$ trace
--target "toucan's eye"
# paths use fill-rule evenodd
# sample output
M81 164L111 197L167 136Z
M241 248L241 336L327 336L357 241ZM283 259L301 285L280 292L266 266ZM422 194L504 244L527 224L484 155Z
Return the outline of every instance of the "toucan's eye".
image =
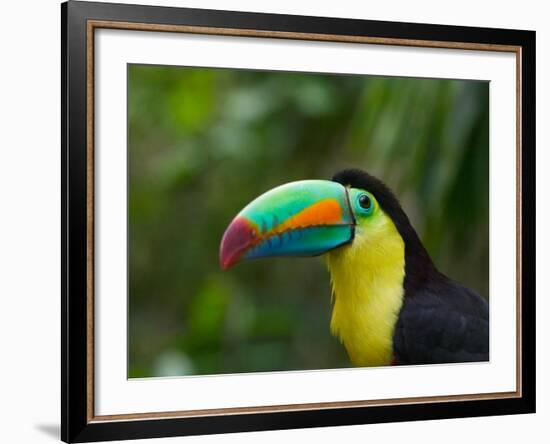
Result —
M370 198L367 194L362 194L358 197L358 201L359 205L363 210L370 211L372 207L372 202Z

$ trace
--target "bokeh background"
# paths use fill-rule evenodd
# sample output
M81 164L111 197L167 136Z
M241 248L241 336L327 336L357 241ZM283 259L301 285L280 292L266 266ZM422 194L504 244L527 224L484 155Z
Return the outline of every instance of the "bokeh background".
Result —
M329 333L331 305L329 276L322 258L253 260L222 273L218 264L218 246L227 224L244 205L263 192L288 181L329 177L344 167L360 167L383 179L396 193L436 264L442 271L488 297L489 240L488 235L489 187L488 82L401 78L135 65L128 65L129 172L129 377L171 376L346 367L350 365L343 347Z

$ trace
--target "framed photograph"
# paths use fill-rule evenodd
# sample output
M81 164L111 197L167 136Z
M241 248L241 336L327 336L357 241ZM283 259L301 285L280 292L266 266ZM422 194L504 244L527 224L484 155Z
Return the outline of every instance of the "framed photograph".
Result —
M535 32L525 31L69 1L62 5L62 440L78 442L524 413L535 412Z

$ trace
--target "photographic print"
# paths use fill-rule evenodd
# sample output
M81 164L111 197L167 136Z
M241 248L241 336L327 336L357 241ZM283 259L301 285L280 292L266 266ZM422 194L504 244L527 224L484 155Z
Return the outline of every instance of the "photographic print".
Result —
M222 374L489 361L489 82L482 81L128 64L128 307L128 378Z

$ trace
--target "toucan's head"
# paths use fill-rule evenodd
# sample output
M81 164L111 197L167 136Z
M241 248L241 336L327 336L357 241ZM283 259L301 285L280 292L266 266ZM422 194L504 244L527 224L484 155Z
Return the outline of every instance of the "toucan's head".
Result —
M222 268L226 269L243 260L277 256L314 256L333 251L342 251L359 245L363 248L376 248L379 252L384 250L384 243L389 237L388 233L398 233L400 226L410 226L407 218L393 194L382 182L365 172L358 170L344 170L334 176L332 180L305 180L284 184L261 195L245 207L234 219L225 231L220 248L220 263Z

